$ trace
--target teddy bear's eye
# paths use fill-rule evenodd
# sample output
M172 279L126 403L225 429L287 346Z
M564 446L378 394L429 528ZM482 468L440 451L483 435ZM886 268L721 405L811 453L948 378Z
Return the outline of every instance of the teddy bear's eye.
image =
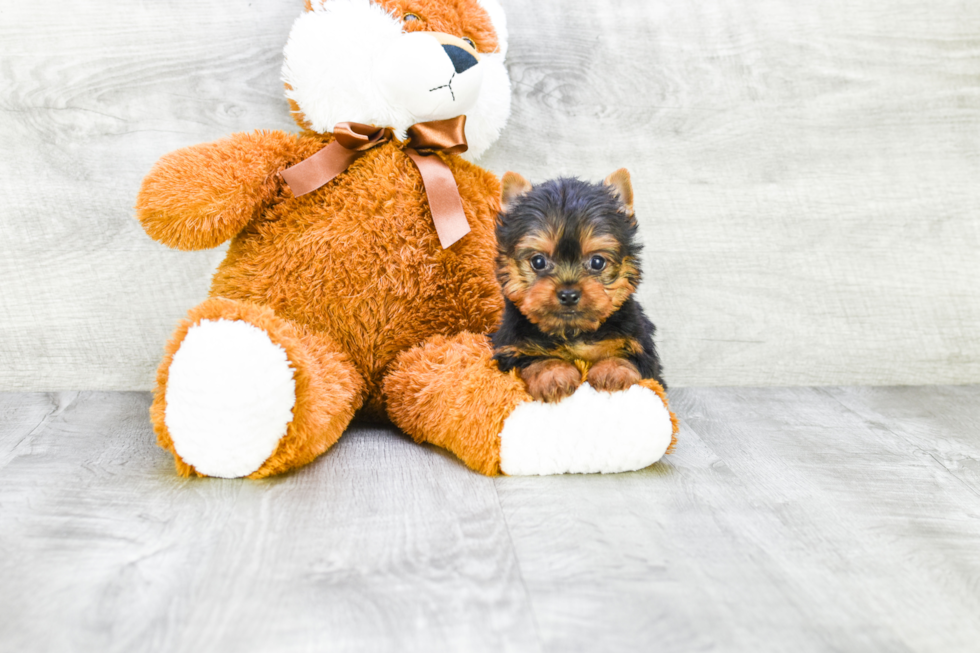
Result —
M472 47L475 51L476 48L476 44L471 38L463 36L461 40L462 40Z
M408 22L420 21L421 17L416 14L412 13L406 13L403 18L403 21L407 23Z

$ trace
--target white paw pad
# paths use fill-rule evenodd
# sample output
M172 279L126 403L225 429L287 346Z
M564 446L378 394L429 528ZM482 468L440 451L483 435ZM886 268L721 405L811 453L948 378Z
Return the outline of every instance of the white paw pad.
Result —
M598 392L586 382L571 396L556 404L531 401L519 405L505 421L501 434L500 465L503 472L509 475L543 475L569 473L612 473L642 469L659 460L669 447L672 437L672 425L669 413L656 393L641 386L634 386L624 391L614 393Z
M271 340L265 331L245 321L204 320L190 329L173 358L167 382L165 423L180 457L201 473L210 476L228 478L245 476L257 470L274 451L292 419L295 400L295 382L291 365L283 348Z

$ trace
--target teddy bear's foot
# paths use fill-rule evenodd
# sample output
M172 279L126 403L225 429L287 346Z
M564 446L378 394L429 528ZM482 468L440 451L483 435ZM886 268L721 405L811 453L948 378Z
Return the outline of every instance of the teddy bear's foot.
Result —
M500 434L500 470L507 475L539 475L569 473L611 473L638 470L657 462L673 443L675 429L672 415L658 393L659 384L651 380L645 380L623 391L613 392L596 391L586 382L570 396L558 403L531 401L519 404L507 418Z
M165 397L166 405L165 422L177 454L200 474L227 478L245 476L256 471L274 452L292 420L296 399L296 385L292 367L284 349L270 339L267 332L242 320L204 319L189 329L171 363Z
M515 374L502 374L492 360L492 350L486 337L465 333L450 338L436 337L398 357L384 385L391 420L420 442L427 441L450 450L471 468L484 474L535 475L570 473L610 473L641 469L659 460L673 444L677 426L661 386L648 378L622 392L599 392L586 383L561 402L549 404L532 400Z
M361 380L341 352L321 335L308 333L296 325L275 315L270 309L216 297L195 308L176 331L160 369L152 415L159 442L176 456L178 471L184 473L227 478L249 476L257 479L307 463L335 443L360 403Z

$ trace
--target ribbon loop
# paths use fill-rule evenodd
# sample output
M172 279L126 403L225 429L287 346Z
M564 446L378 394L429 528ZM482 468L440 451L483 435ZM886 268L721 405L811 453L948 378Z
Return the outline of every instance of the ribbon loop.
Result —
M393 136L392 130L359 123L345 122L336 124L334 134L335 140L326 147L307 159L279 173L297 198L321 187L345 171L363 152L391 140Z
M448 248L470 231L456 183L450 168L436 153L458 154L468 150L465 135L465 115L450 119L416 124L409 128L405 152L414 162L420 173L435 227L443 248ZM280 173L297 198L321 187L342 173L365 152L394 139L392 130L359 123L343 122L334 127L334 141L314 155Z
M359 123L343 122L336 125L333 133L336 140L346 149L359 152L363 152L392 139L392 130Z
M460 154L468 150L468 146L465 136L465 115L450 119L415 124L406 131L409 138L407 147L417 150L424 155L428 155L438 151L450 154Z

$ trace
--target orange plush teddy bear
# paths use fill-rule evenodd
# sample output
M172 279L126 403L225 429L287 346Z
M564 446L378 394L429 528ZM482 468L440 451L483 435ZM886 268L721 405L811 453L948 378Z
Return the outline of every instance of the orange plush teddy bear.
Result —
M660 386L648 381L619 393L598 393L586 386L557 406L531 401L519 377L498 371L486 335L498 321L503 301L494 274L494 228L501 186L495 176L464 159L477 157L496 140L510 113L510 83L504 63L508 36L498 0L307 0L285 46L284 82L300 134L258 131L180 150L163 157L145 179L137 201L138 218L149 235L168 246L186 250L213 248L230 239L229 253L214 276L209 299L191 310L168 344L158 375L151 415L159 443L174 455L179 474L260 478L307 464L337 441L356 412L370 419L389 419L417 439L447 448L480 473L534 474L638 469L658 460L671 443L676 427Z

